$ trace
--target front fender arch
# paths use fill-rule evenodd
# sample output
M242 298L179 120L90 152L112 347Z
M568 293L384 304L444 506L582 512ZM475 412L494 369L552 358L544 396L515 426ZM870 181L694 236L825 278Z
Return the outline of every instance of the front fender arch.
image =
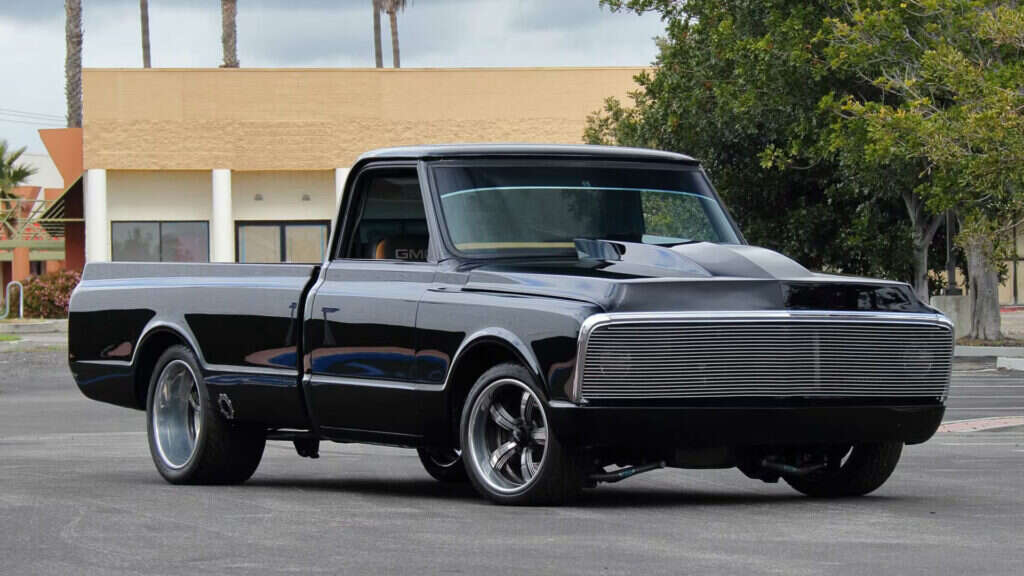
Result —
M546 389L547 384L535 354L519 337L509 330L498 327L491 327L479 330L467 337L459 347L454 355L444 382L444 389L448 389L451 382L459 367L460 363L475 347L486 344L496 344L508 348L518 359L534 376L540 385Z

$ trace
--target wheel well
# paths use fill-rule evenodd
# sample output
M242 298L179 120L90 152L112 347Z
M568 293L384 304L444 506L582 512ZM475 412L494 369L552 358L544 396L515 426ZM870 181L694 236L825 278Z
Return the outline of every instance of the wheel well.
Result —
M459 435L458 431L464 404L470 390L480 376L489 369L500 364L512 362L527 366L520 356L509 344L499 341L486 341L474 345L461 356L454 367L447 393L449 421L451 425L449 431L452 443L457 444Z
M152 373L159 358L169 348L176 345L188 345L184 338L174 332L166 330L161 330L146 337L136 355L136 363L134 371L134 388L136 404L139 409L146 410L148 389Z

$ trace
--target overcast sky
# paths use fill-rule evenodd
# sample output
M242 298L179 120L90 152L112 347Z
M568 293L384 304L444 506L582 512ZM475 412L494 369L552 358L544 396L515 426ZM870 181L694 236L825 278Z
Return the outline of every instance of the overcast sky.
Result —
M653 38L663 33L663 25L655 15L613 14L599 7L599 0L410 0L410 7L399 16L402 67L543 66L648 65L657 53ZM238 27L240 64L244 67L373 67L373 52L371 0L239 0ZM40 127L62 127L65 110L63 89L64 41L63 0L0 0L0 53L4 54L4 81L0 91L0 137L15 146L28 146L31 152L45 151L35 132ZM149 0L153 67L215 67L221 62L219 0ZM89 67L141 67L138 0L84 0L84 66ZM384 64L391 64L389 28L383 15Z

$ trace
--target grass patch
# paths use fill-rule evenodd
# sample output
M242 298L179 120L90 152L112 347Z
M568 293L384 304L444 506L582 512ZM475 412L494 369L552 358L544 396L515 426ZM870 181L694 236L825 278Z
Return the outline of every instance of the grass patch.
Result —
M0 342L15 342L20 340L20 337L12 334L0 333Z
M968 346L1010 347L1024 347L1024 340L1013 339L991 340L985 340L971 339L965 337L956 341L957 345Z

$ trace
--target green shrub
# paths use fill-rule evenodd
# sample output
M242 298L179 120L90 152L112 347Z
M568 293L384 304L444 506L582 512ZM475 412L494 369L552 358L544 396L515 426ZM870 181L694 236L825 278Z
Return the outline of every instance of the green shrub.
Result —
M68 306L72 292L80 280L80 274L76 271L63 270L30 278L24 285L25 289L24 306L25 316L32 318L66 318L68 314Z

